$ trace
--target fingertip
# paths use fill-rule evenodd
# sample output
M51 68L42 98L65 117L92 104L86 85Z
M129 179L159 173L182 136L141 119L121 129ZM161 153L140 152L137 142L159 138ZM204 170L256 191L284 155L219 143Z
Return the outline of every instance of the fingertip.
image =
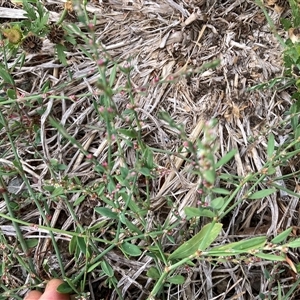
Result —
M39 300L69 300L70 298L68 294L63 294L58 292L57 290L58 286L62 284L63 282L62 280L58 279L53 279L49 281L47 285L44 293Z
M42 293L38 291L32 291L28 292L24 299L25 300L39 300L42 295Z

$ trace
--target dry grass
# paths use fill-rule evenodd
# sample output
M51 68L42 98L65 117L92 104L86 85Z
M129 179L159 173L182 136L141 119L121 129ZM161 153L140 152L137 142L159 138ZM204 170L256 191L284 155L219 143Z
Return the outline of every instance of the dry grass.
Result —
M287 91L261 90L248 92L246 88L267 81L282 74L281 47L269 28L262 12L252 1L185 1L179 0L141 1L109 1L91 1L87 7L91 17L96 16L95 36L103 45L110 59L124 66L127 62L134 67L131 76L132 84L137 91L134 96L142 126L143 140L150 147L177 153L182 144L177 131L158 117L159 110L167 111L177 124L183 124L190 140L194 141L202 137L204 121L216 118L219 148L215 155L217 160L233 148L239 149L232 162L224 167L222 172L243 177L250 172L260 171L266 159L266 147L268 134L273 132L277 139L284 140L288 133L284 130L285 113L291 105L291 96ZM101 163L107 160L108 141L94 109L93 102L100 92L96 84L99 76L94 62L83 55L79 47L69 48L67 54L68 66L64 66L55 59L53 44L46 40L41 54L28 55L21 70L16 70L13 75L18 85L18 91L26 96L39 93L43 85L48 81L51 87L51 94L62 98L45 97L40 104L35 103L30 107L19 101L21 112L28 121L27 126L20 131L15 143L25 173L34 192L45 194L43 187L51 177L49 162L54 158L68 167L60 173L61 179L77 177L83 186L89 187L100 180L92 165L72 143L62 143L62 136L49 123L48 118L51 114L64 125L68 133ZM255 262L250 265L232 262L216 265L203 261L186 270L179 271L187 277L183 285L165 289L165 299L259 299L259 292L269 292L271 299L278 299L270 292L277 279L286 290L294 282L293 273L287 272L275 275L276 270L289 269L283 265L277 266L272 262ZM244 201L223 220L224 228L222 235L216 243L232 242L237 239L261 234L269 236L292 226L298 227L298 199L282 192L267 197L260 201ZM163 175L152 182L150 191L151 209L148 214L149 229L162 219L169 219L172 225L176 220L167 204L167 199L171 199L182 217L184 206L196 206L198 197L197 190L199 183L186 166L184 157L156 154L155 161ZM154 283L144 274L154 261L151 257L141 256L139 260L129 259L117 251L111 251L105 256L115 271L124 299L145 299ZM40 241L31 254L38 274L44 279L49 278L42 266L47 258L51 266L58 272L48 231L40 229L34 232L30 226L20 226L26 239L37 237ZM51 227L70 231L77 228L63 201L56 203L48 200L52 217ZM90 197L74 209L78 219L85 227L95 225L99 220L92 209L100 203ZM103 279L96 273L90 273L88 279L92 299L119 299L115 291L103 286ZM38 210L31 202L14 192L12 198L20 204L20 210L17 217L26 222L42 224ZM71 238L69 234L56 234L67 276L77 273L74 258L68 254L67 243ZM4 129L1 129L0 163L8 167L12 167L13 154ZM12 290L29 282L29 276L16 268L4 281ZM14 245L15 229L6 219L0 219L0 230ZM20 7L4 8L4 0L0 12L1 18L22 18L22 11ZM197 70L205 63L212 62L218 58L222 63L215 69L209 69L202 73L195 72L187 76L179 76L191 70ZM298 169L299 162L297 158L284 167L278 166L275 173L278 177ZM119 112L125 110L129 100L125 94L120 93L112 97ZM280 26L278 9L270 6L269 11L281 36L287 35ZM122 144L127 163L135 165L135 155L130 147ZM41 140L38 148L29 145L35 138L33 125L40 126ZM120 73L116 79L115 90L125 86L128 78ZM281 182L292 190L297 188L297 179ZM155 84L156 77L170 79L172 75L175 81ZM71 204L80 196L81 192L68 195L68 200ZM6 116L14 115L9 106L1 107ZM4 201L0 201L0 213L7 213ZM116 128L126 127L122 119L115 124ZM114 169L122 165L122 159L116 158ZM55 11L50 13L52 21L59 19ZM174 237L178 239L178 233L185 227L174 230ZM42 115L38 114L39 105L45 109ZM59 4L60 1L47 1L46 4ZM9 180L8 187L12 190L13 183ZM147 92L138 93L143 86ZM267 186L263 182L259 185L262 189ZM69 100L75 94L77 101ZM279 12L287 15L288 9ZM89 45L79 45L87 50ZM74 73L71 80L68 71ZM113 71L113 64L107 69ZM243 194L243 189L237 197Z

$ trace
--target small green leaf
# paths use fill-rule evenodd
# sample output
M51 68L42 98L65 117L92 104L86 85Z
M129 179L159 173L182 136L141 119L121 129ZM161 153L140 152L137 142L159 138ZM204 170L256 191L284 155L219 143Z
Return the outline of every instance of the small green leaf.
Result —
M90 273L91 272L101 264L101 261L99 261L93 264L89 267L87 272Z
M196 253L197 249L203 251L207 247L213 242L220 232L222 228L222 224L218 223L214 224L213 228L211 223L209 223L204 226L199 233L198 233L193 237L189 240L180 246L169 256L169 260L179 259L182 258L186 258ZM199 249L200 246L207 234L210 234L205 242L206 245L202 245L204 249Z
M188 207L184 207L184 211L186 215L188 218L204 216L207 217L212 218L216 216L216 213L207 208L202 208Z
M118 219L118 214L114 212L112 212L112 210L106 207L95 207L95 211L100 214L106 217L113 219Z
M103 271L108 277L112 277L114 274L114 272L111 266L107 262L103 260L102 262L101 260L101 267Z
M12 89L8 89L6 93L9 98L12 99L17 99L16 91Z
M146 162L146 166L150 169L153 169L154 167L153 151L148 148L150 147L146 147L146 148L143 152L143 157Z
M55 189L55 187L51 185L49 186L45 185L47 186L43 186L43 188L45 191L49 191L51 194Z
M267 175L273 175L276 171L276 169L274 167L270 166L269 166L267 170Z
M215 168L217 169L219 168L231 160L237 152L237 150L236 149L232 149L231 151L226 154L215 164Z
M211 169L204 171L203 174L204 179L208 182L212 184L214 184L216 175L216 173L214 169Z
M28 248L33 248L37 246L39 241L37 240L39 239L28 239L27 241L26 239L26 244Z
M264 189L266 190L261 190L254 193L247 198L249 199L258 199L263 198L272 194L276 192L276 189Z
M23 8L26 12L25 16L29 16L27 17L32 21L36 20L37 18L37 16L35 12L34 7L30 4L29 4L27 0L23 0L22 2Z
M125 217L124 222L129 230L133 233L138 233L136 234L142 235L143 233L140 229L131 222L126 218Z
M60 44L56 44L55 46L58 58L61 63L65 66L67 66L67 63L65 51L67 50L64 45Z
M80 250L83 254L86 254L86 249L87 251L85 239L82 237L77 237L77 245L79 246Z
M271 254L261 253L255 253L254 255L257 257L261 258L265 260L276 261L284 261L286 260L285 257L278 255Z
M3 80L4 82L9 84L14 85L14 81L11 75L3 68L2 67L1 65L0 68L0 76Z
M120 128L119 130L118 128L118 132L123 135L131 138L136 138L137 136L137 132L135 130L125 129Z
M300 247L300 238L299 238L297 239L296 239L293 241L287 243L287 246L291 248L296 248Z
M267 153L268 158L271 158L274 152L275 146L275 139L273 134L271 133L269 136L268 140Z
M153 267L150 267L146 274L148 277L156 280L160 278L160 274L157 268Z
M109 86L112 88L114 86L115 78L116 78L117 64L115 64L112 69L111 72L109 80Z
M73 292L73 290L68 283L65 282L63 283L62 284L58 286L57 291L60 293L64 294L68 294L72 292Z
M289 228L284 231L275 237L271 240L271 243L276 244L280 243L286 239L290 234L293 228L291 228L293 227Z
M142 175L147 176L151 176L151 173L149 169L144 167L139 170L139 171Z
M57 187L57 189L56 187L52 193L53 198L54 197L59 196L65 194L64 188L62 187Z
M217 210L222 208L224 204L224 199L223 197L219 197L214 199L211 201L211 207Z
M142 252L139 247L133 244L126 242L124 242L120 247L122 251L128 255L133 256L140 256Z
M69 252L70 254L74 254L75 251L77 246L77 236L73 236L71 239L70 243L69 244Z
M84 202L84 200L86 197L86 195L82 195L76 199L74 203L74 206L78 206L83 200Z
M175 284L183 284L185 281L185 277L181 275L174 275L176 276L169 277L167 280L167 282Z

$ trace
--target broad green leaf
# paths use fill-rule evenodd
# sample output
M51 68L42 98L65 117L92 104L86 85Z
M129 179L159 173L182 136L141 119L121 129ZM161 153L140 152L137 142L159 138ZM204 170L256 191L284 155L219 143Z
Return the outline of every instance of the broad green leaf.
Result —
M100 214L106 217L113 219L118 219L118 214L114 212L110 209L106 207L95 207L95 211Z
M293 241L287 243L287 246L291 248L296 248L300 247L300 238L299 238L297 239L296 239Z
M146 272L147 277L154 279L156 279L156 280L160 278L160 274L157 268L155 267L150 267L147 272L147 274Z
M57 291L60 293L64 294L68 294L73 292L73 290L68 283L65 282L63 283L62 284L58 286Z
M167 278L167 280L166 281L170 283L177 284L183 284L185 281L185 277L181 275L177 275Z
M286 239L290 234L293 228L291 228L293 227L289 228L284 231L271 240L271 243L276 244L280 243Z
M217 169L219 168L231 160L237 152L237 150L236 149L232 149L231 151L226 154L215 164L215 168Z
M214 223L214 225L212 224L208 227L206 231L207 233L201 241L200 246L199 244L198 250L203 251L208 248L217 237L220 233L222 229L223 224L219 223Z
M286 260L285 257L278 255L271 254L261 253L255 253L254 255L257 257L261 258L265 260L276 261L284 261Z
M216 214L207 208L204 209L202 208L188 207L184 207L184 211L186 215L188 218L197 217L203 216L212 218L216 216Z
M231 192L226 189L222 188L213 188L212 191L213 192L217 194L225 195L229 195Z
M114 272L111 266L110 265L110 264L103 260L102 262L101 260L101 267L104 272L108 277L112 277L114 274Z
M269 136L268 140L267 153L268 158L271 158L274 152L275 146L275 139L273 134L271 133Z
M277 189L264 189L266 190L261 190L254 193L247 198L250 199L258 199L263 198L272 194L277 191L275 190Z
M139 247L135 245L128 242L124 242L120 247L122 251L128 255L133 256L140 256L142 252Z
M260 249L265 245L266 241L266 237L256 237L248 240L244 240L239 242L232 247L232 249L248 251L253 250Z
M223 207L224 203L224 199L223 197L219 197L214 199L211 201L211 207L217 210Z
M219 234L222 228L222 224L218 223L217 223L211 228L212 223L209 223L202 228L201 231L189 240L180 246L170 255L168 259L171 260L183 258L186 258L196 253L197 249L202 251L210 245L215 239ZM200 246L207 234L209 234L208 238L205 242L205 245L203 245L203 249L199 249Z

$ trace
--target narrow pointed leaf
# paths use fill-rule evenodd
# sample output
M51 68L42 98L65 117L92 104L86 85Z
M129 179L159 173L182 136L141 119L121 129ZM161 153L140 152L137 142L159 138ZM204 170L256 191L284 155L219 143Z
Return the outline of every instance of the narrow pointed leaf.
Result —
M232 150L226 154L215 164L215 168L217 169L225 164L231 160L237 152L237 151L238 150L234 149Z
M271 254L261 253L255 253L255 256L261 258L265 260L276 261L285 261L285 257L278 255Z
M288 247L292 248L296 248L300 247L300 238L296 239L295 240L288 243L287 244Z
M284 231L271 240L271 243L276 244L280 243L286 239L290 234L292 230L292 228L293 227L289 228Z
M264 189L266 190L261 190L254 193L247 198L250 199L260 199L270 195L274 193L275 191L276 193L276 189Z

